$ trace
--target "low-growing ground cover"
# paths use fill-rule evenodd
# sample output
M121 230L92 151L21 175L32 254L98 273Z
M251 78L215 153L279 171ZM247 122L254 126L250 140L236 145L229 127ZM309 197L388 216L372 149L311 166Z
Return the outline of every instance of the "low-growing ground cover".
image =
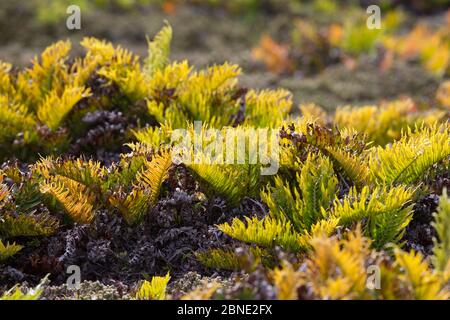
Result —
M3 61L0 66L0 282L2 299L69 298L142 299L248 298L265 299L447 299L449 294L450 257L449 206L450 167L449 86L445 81L437 92L433 106L406 98L381 102L375 105L345 106L329 112L314 104L303 103L297 108L289 91L282 89L253 89L239 84L240 67L229 62L199 69L184 61L169 61L172 30L167 24L148 44L148 55L143 59L120 46L93 38L83 38L81 45L85 51L82 56L70 57L71 41L60 41L47 48L28 68L18 69ZM74 266L80 269L83 282L78 289L68 288L67 271ZM227 143L227 132L240 133L232 141L232 151ZM238 164L240 146L244 148L243 162Z

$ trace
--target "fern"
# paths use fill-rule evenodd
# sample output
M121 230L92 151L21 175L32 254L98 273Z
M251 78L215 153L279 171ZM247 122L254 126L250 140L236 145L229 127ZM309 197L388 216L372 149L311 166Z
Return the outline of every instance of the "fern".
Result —
M55 233L59 226L59 221L54 217L46 213L34 214L21 214L14 216L7 213L0 217L0 235L5 238L25 237L42 236L49 236Z
M156 204L164 182L169 177L169 170L172 165L172 153L168 150L162 149L160 153L153 156L151 160L142 159L139 171L136 172L135 182L131 191L127 193L120 189L109 197L109 203L119 210L129 224L136 224L141 220L150 208Z
M0 263L7 260L8 259L13 256L23 248L23 246L15 244L15 243L12 244L6 243L6 246L0 239Z
M423 127L419 129L413 134L410 129L400 141L393 143L392 146L384 148L379 147L375 149L369 161L369 165L373 180L378 183L385 184L411 184L416 182L434 165L450 156L450 130L447 123L430 127Z
M172 29L170 25L166 22L166 26L161 29L155 37L153 41L148 40L148 56L144 64L144 71L145 75L149 78L158 70L162 70L169 62L170 45L172 38Z
M145 162L145 169L137 174L137 182L142 188L146 189L149 194L149 200L152 205L156 203L162 187L163 182L168 178L169 174L169 170L172 165L172 153L169 151L162 151L161 154L154 156L152 160Z
M443 300L448 299L449 295L448 291L443 290L439 275L429 269L428 263L424 261L421 253L412 251L408 253L397 250L395 254L396 262L397 267L403 271L400 279L409 285L406 288L410 296L409 298L421 300Z
M62 206L67 214L76 222L85 224L89 223L93 220L95 212L94 207L96 197L86 186L74 180L58 175L57 175L44 182L40 185L40 189L43 194L49 194L57 200Z
M142 300L165 300L166 296L166 289L167 285L170 280L170 276L168 272L167 275L163 277L156 276L152 277L151 281L145 280L141 285L137 293L136 298Z
M433 224L437 234L437 239L434 239L433 259L433 263L436 269L442 272L449 270L450 266L450 234L449 230L450 226L450 200L447 194L447 190L445 188L442 195L440 198L439 206L435 215L435 221Z
M405 229L412 217L412 206L408 204L413 195L413 190L400 186L389 189L385 187L372 190L365 185L359 194L355 188L351 189L349 193L343 201L336 199L334 204L333 213L336 217L340 218L340 222L344 225L348 226L359 221L367 219L366 230L369 235L374 239L374 246L380 248L389 242L396 242L400 240Z
M0 300L38 300L42 294L44 290L44 286L47 282L47 277L46 277L34 288L29 289L24 292L22 289L17 286L14 287L7 291L2 295L0 296Z
M226 223L218 226L219 230L232 237L247 243L261 245L261 246L270 248L275 246L279 246L286 250L295 252L307 250L307 244L303 238L299 234L294 231L290 222L282 223L270 217L259 220L255 217L251 218L245 217L246 223L236 218L232 222L231 224Z
M275 183L274 187L269 187L268 191L261 193L261 197L268 206L272 215L279 219L288 218L298 232L309 231L312 225L321 219L326 217L326 211L331 204L337 189L338 182L333 170L332 164L327 158L320 156L309 156L301 168L301 173L297 175L297 179L298 187L294 187L292 192L290 185L276 176Z
M250 273L252 271L262 262L263 252L259 247L250 247L249 250L235 249L228 248L222 249L211 249L204 252L196 253L196 258L204 265L209 268L229 270L236 271L245 270Z
M47 125L50 129L54 131L58 129L61 123L66 116L81 99L86 97L90 95L90 90L82 87L66 87L60 97L56 91L52 91L48 94L43 102L39 107L37 111L37 116L40 121Z

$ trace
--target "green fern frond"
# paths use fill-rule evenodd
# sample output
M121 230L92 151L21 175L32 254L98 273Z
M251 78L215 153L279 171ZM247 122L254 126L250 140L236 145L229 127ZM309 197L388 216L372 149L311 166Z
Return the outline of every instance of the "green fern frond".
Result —
M167 125L163 125L160 127L150 127L142 129L136 131L132 131L134 135L139 142L144 143L156 149L158 149L162 144L166 144L170 143L170 134L172 129Z
M24 140L26 142L32 141L35 137L36 121L23 104L11 102L9 97L0 94L0 143L3 144L12 143L16 139L18 134L23 134Z
M170 280L170 276L167 272L166 276L162 277L156 276L152 277L151 281L145 280L141 285L137 293L136 298L140 300L165 300L166 296L166 291L167 285Z
M6 246L0 239L0 263L7 260L18 252L23 248L23 246L15 244L15 243L12 244L6 243Z
M298 232L302 232L309 231L312 225L321 219L325 218L327 210L332 202L337 190L338 181L335 175L331 161L327 158L323 156L316 156L310 155L302 165L300 174L297 174L297 185L293 187L279 177L275 177L273 187L269 187L268 190L261 193L261 197L268 206L273 217L283 220L287 218L292 224Z
M293 228L290 222L281 222L271 217L267 217L259 221L256 217L251 218L245 217L246 223L236 218L234 218L231 224L226 223L218 226L219 230L232 237L247 243L261 245L261 246L271 248L275 246L279 246L286 250L295 252L307 250L307 245L304 240Z
M148 38L148 56L144 64L144 71L145 75L149 78L153 75L156 70L162 70L169 62L170 46L173 32L171 27L166 21L166 24L157 34L151 42Z
M332 202L337 190L338 181L334 173L333 167L328 158L309 156L303 165L300 176L297 178L302 196L302 200L303 204L302 209L303 223L307 230L320 219L324 218L323 214L323 209L326 210Z
M369 160L369 167L374 181L381 184L411 184L416 182L434 165L450 156L450 129L447 123L418 129L414 133L410 130L404 135L402 139L385 148L379 147L373 152Z
M0 217L0 235L5 238L25 237L44 236L49 236L55 233L59 226L59 221L54 217L46 213L34 214L20 214L15 216L7 213Z
M389 242L397 242L401 237L406 227L409 223L412 217L412 206L408 204L413 195L413 191L402 186L390 188L384 187L382 188L378 187L373 190L366 186L359 193L353 187L343 201L336 199L334 203L333 213L335 217L340 218L340 222L345 226L349 226L357 222L367 219L366 231L374 241L374 246L380 248Z
M445 188L442 195L440 198L439 206L435 215L435 220L433 224L437 234L437 239L434 239L433 258L433 263L436 269L443 272L447 270L450 266L450 199Z

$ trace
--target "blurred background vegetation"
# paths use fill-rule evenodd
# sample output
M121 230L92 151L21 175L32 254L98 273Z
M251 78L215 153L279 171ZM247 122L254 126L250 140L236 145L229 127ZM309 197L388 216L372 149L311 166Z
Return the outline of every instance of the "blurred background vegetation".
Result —
M449 76L450 64L450 0L346 0L342 1L322 0L31 0L27 1L1 0L0 5L0 60L11 62L18 66L27 66L33 57L56 40L68 38L76 45L85 35L103 38L128 48L142 56L146 54L147 46L146 35L155 34L167 19L174 29L172 59L179 60L186 59L200 67L226 61L237 63L243 67L242 83L254 87L284 87L292 91L297 102L314 102L328 109L347 104L361 105L409 95L421 105L433 101L437 88ZM378 4L382 10L382 30L369 30L366 26L366 7L372 4ZM82 13L82 30L69 31L66 27L67 7L73 4L79 5ZM82 54L81 48L75 45L74 54Z

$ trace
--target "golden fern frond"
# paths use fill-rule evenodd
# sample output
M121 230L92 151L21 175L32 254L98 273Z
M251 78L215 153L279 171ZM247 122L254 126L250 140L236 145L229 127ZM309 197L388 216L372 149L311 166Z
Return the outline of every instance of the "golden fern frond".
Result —
M313 104L308 104L300 105L299 108L304 119L309 122L312 123L316 122L317 123L321 125L326 125L327 121L327 113L321 107L317 105L312 103Z
M171 142L169 138L172 130L169 125L163 125L160 127L150 127L141 129L136 131L132 131L137 140L141 143L144 143L156 149L160 148L161 144L167 144Z
M6 243L6 246L0 239L0 263L7 260L18 252L23 248L23 246L12 243L13 244Z
M307 263L306 279L311 282L312 289L319 296L323 298L334 299L353 298L360 298L364 297L366 288L366 275L365 260L368 253L368 248L370 241L362 236L359 228L357 228L355 233L351 234L349 239L340 240L335 237L331 238L325 235L313 238L310 242L313 249L313 252Z
M6 200L10 193L9 189L6 185L2 183L4 178L3 173L0 169L0 209L3 207L6 201Z
M218 226L219 230L230 236L246 243L255 244L270 248L275 246L279 246L286 250L295 252L307 250L307 244L301 236L295 232L290 222L281 222L271 217L267 217L259 221L256 217L251 218L245 217L246 223L236 218L230 224L226 223Z
M56 175L64 177L75 181L83 185L88 186L90 190L96 192L97 196L100 196L102 192L102 188L104 181L107 176L107 169L100 164L100 162L92 160L87 160L83 158L71 159L64 159L49 157L41 158L33 167L33 173L35 177L39 175L46 179L50 179Z
M90 95L90 89L82 87L71 86L67 86L61 95L58 94L56 90L51 90L44 100L39 106L37 112L37 116L40 121L48 126L53 131L57 130L61 123L67 115L80 100Z
M61 204L65 211L75 222L82 223L90 223L94 217L95 212L94 205L96 201L96 197L88 187L74 180L58 175L40 184L40 191L44 194L49 194L57 200Z
M398 250L395 251L396 266L401 270L400 280L404 283L404 286L412 299L425 300L446 300L449 296L448 289L446 291L439 275L431 270L430 269L428 263L423 258L420 252L405 252Z
M385 148L379 147L373 152L369 160L369 167L374 181L381 184L409 184L414 183L418 180L434 165L450 156L450 129L447 123L439 125L435 125L430 127L422 127L418 129L413 134L410 128L402 139Z
M43 286L47 283L47 277L46 277L34 288L29 289L24 292L20 289L17 285L12 288L4 293L0 296L0 300L38 300L42 294L44 290Z
M0 217L0 235L5 238L25 237L44 236L49 236L55 233L59 226L59 221L54 217L45 213L39 214L20 214L16 216L9 214L5 214Z
M169 176L169 171L172 165L172 154L170 150L164 150L152 158L151 161L146 161L144 165L144 170L138 173L137 178L137 184L149 192L149 200L152 205L156 203L159 195L161 191L162 185Z
M141 285L135 297L140 300L164 300L166 296L166 291L167 285L170 280L170 276L167 272L166 276L162 277L156 276L152 277L151 281L145 280Z
M40 62L37 58L34 58L32 68L25 71L25 73L20 73L17 81L19 89L25 94L30 102L35 102L29 104L32 108L34 104L39 104L51 90L60 94L61 94L69 76L68 72L68 68L65 63L71 49L71 44L69 40L65 41L59 41L45 49L41 56Z
M435 215L435 220L433 224L437 234L437 238L434 239L433 258L433 263L435 268L441 272L445 272L449 268L450 262L450 199L445 188L441 197L440 196L439 206Z
M169 62L170 46L172 38L172 28L166 21L166 25L156 34L152 42L147 38L148 44L148 56L144 63L144 72L147 78L151 78L155 71L163 69Z
M15 103L11 102L9 97L0 94L0 143L4 144L8 143L12 143L19 133L23 133L25 143L31 141L34 136L34 131L36 126L36 122L32 115L28 113L28 109L23 105L19 103Z
M13 96L16 90L15 90L12 79L10 74L12 67L12 65L8 63L4 62L0 60L0 95L4 94L9 96Z
M289 113L292 107L292 94L286 90L280 89L278 90L264 90L257 92L252 90L248 92L245 98L246 104L245 117L246 115L245 123L258 127L266 127L275 128L281 125L284 119Z
M284 262L281 267L275 269L270 272L270 276L272 279L277 292L277 298L280 300L294 300L298 299L298 288L304 283L303 274L295 269L290 263Z
M414 108L413 102L409 99L405 99L386 103L380 106L350 107L337 108L334 117L334 123L342 127L352 128L365 135L369 141L373 142L377 145L384 145L401 137L402 130L407 128L408 125L412 124L414 119L409 115Z
M151 203L150 196L146 191L142 189L134 188L129 194L125 194L119 190L109 197L109 201L112 206L118 209L128 224L133 225L140 221L144 216L147 212L149 208Z

